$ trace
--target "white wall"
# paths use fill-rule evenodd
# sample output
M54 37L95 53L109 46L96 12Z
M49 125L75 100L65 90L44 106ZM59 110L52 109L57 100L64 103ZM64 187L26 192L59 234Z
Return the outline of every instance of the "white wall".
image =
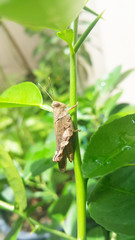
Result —
M135 68L135 10L135 0L126 1L128 0L92 0L88 2L88 7L94 7L93 9L99 13L105 10L103 17L104 17L104 20L100 20L100 23L98 23L98 31L100 36L99 38L100 44L102 51L102 60L104 64L103 72L100 71L98 77L102 76L102 73L106 73L112 70L116 66L120 64L123 66L123 71L131 68ZM124 93L122 97L121 96L121 101L128 101L131 103L135 104L135 71L119 86L123 89L124 87ZM97 70L98 68L99 62L97 62ZM101 65L103 64L101 61Z
M36 58L33 58L32 53L39 40L37 36L31 37L28 36L25 32L24 28L20 25L10 21L5 20L7 21L3 21L3 23L0 27L0 89L2 90L6 87L9 80L10 79L14 79L19 82L22 78L24 76L29 72L33 70L33 68L37 66L37 63Z

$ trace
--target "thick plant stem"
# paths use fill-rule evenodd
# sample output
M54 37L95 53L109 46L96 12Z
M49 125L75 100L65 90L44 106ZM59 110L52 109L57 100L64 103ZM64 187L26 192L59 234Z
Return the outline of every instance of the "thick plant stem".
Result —
M76 189L77 207L77 240L85 240L86 238L86 192L85 181L83 178L81 170L81 159L79 143L78 134L76 131L75 135L74 144L74 168L76 185ZM75 53L71 52L70 55L70 106L72 106L76 104L77 100L77 96L76 92L77 88L76 79L76 64ZM71 113L74 126L75 129L77 129L77 108L74 108ZM75 39L76 41L77 27L77 22L74 23L74 29Z

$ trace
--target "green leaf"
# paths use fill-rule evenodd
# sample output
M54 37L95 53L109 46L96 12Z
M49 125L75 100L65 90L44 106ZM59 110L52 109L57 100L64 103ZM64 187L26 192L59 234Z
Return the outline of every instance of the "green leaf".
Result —
M85 6L84 9L86 11L96 16L100 15L91 9Z
M15 85L9 88L0 95L0 108L7 107L5 108L14 107L33 106L36 106L41 107L42 103L42 96L39 90L36 85L30 82L26 82Z
M134 240L135 238L134 236L129 236L121 234L118 234L115 239L116 240Z
M82 166L83 175L86 177L90 178L99 176L103 176L109 173L114 171L119 168L123 166L127 163L133 161L135 157L135 114L131 114L133 115L128 115L124 117L119 118L111 122L105 124L101 127L98 130L93 136L90 141L87 147L86 151L84 155L84 160Z
M85 31L81 36L77 42L74 47L74 52L76 53L82 44L89 34L100 19L101 17L102 19L103 12L97 16L95 20L91 23L89 25Z
M119 81L120 76L121 72L121 66L117 66L116 68L111 71L113 72L111 72L102 79L98 80L96 83L96 88L99 92L106 93L113 90L116 86Z
M24 172L24 178L27 179L31 177L32 176L36 176L40 174L46 170L54 166L55 164L52 160L53 156L55 152L56 147L56 143L53 141L49 142L51 143L46 144L46 146L45 146L42 144L36 144L31 147L26 156L25 159L27 161L25 165Z
M81 10L83 8L87 1L85 0L63 0L65 1L57 0L34 0L36 1L30 0L25 1L23 0L9 0L7 1L0 1L0 16L8 19L22 24L26 26L39 29L48 28L60 30L63 30L67 28L71 23L77 17Z
M105 237L104 232L102 228L98 226L99 227L96 227L90 230L87 234L87 240L105 240Z
M77 227L77 208L76 203L77 202L73 201L71 207L70 207L68 212L66 216L66 220L64 221L65 227L65 232L71 236L75 237L76 239Z
M68 195L62 195L59 199L52 203L48 210L49 216L50 216L54 219L59 222L64 220L65 217L70 207L73 200L73 198L72 194L68 193Z
M19 218L13 225L11 230L8 234L4 240L17 240L18 233L19 233L22 227L24 220L25 219Z
M14 192L15 198L15 202L17 206L20 210L24 210L26 208L27 204L27 202L25 190L22 179L21 178L16 168L15 167L13 162L9 155L0 144L0 161L5 174L9 184Z
M119 78L118 83L122 82L125 78L129 76L134 70L135 72L135 68L131 69L130 69L121 74L121 76Z
M127 235L131 236L135 236L135 189L134 185L135 179L135 167L135 166L122 168L111 174L101 179L96 186L91 194L88 204L90 215L96 222L108 230Z
M72 29L68 29L60 32L57 32L58 37L62 39L66 42L67 42L69 46L73 46L72 45L74 38L74 33Z
M110 115L116 114L122 111L127 107L130 105L127 103L120 103L118 104L111 110ZM130 114L132 113L129 113L126 115Z
M53 158L54 153L55 155L56 146L56 142L54 141L50 141L50 143L46 143L46 146L44 143L40 143L40 142L36 144L35 144L32 146L31 147L27 153L25 157L25 160L28 161L33 161L45 158Z
M105 120L103 121L107 120L110 113L112 109L113 109L121 95L122 95L122 92L120 92L116 94L108 99L107 100L104 104L103 108L101 108L100 112L104 114L104 118Z
M41 159L34 161L35 162L31 161L27 162L24 170L24 178L27 179L31 177L31 176L35 177L35 176L39 175L46 170L54 166L56 163L55 164L52 160L48 159Z
M69 175L70 174L61 172L58 170L54 169L51 175L51 178L48 180L50 180L49 184L52 189L54 189L54 191L57 191L57 186L62 184L62 183L67 181L68 179L69 181ZM71 192L69 193L72 193L72 190L70 189ZM66 195L66 193L62 193L65 195Z

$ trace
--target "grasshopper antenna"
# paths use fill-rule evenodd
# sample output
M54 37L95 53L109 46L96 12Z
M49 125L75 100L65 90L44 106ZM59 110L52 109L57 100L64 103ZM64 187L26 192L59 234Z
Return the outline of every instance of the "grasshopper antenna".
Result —
M51 90L52 95L54 100L55 100L54 95L53 89L52 86L50 77L48 77L49 82Z
M54 101L50 94L46 91L47 90L43 88L39 82L38 84L43 91L46 92L46 93L50 98L53 102Z

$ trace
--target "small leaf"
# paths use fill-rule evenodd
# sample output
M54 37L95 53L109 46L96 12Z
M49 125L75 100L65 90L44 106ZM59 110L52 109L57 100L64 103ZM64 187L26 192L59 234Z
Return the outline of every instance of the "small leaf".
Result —
M102 19L103 12L97 16L95 20L91 23L89 25L85 31L81 36L77 42L74 47L74 52L76 53L82 44L89 34L100 19L101 17Z
M54 166L56 164L50 159L41 159L34 161L35 162L31 161L27 162L24 170L24 178L27 179L33 176L34 177L41 174L41 173L50 168Z
M120 75L118 83L122 82L125 78L129 76L134 70L135 72L135 68L131 69L130 69L121 74L121 77Z
M131 167L126 167L122 168L111 174L101 179L96 186L91 194L88 204L90 215L96 222L108 230L127 235L131 236L135 236L135 199L135 189L134 185L135 179L135 167L133 166Z
M22 179L21 178L16 168L15 167L13 162L9 155L0 144L0 161L5 174L9 184L14 192L15 198L15 202L18 206L20 210L24 210L26 208L27 204L27 202L25 190Z
M127 103L118 103L120 104L116 104L114 108L111 110L110 115L116 114L122 111L127 107L130 105ZM129 112L127 115L130 114Z
M113 109L121 95L122 95L122 92L120 92L116 94L108 99L107 100L104 104L103 108L99 111L102 111L100 112L104 114L104 118L105 120L103 121L107 120L112 109Z
M41 107L42 103L42 96L39 90L36 85L30 82L26 82L15 85L9 88L0 95L0 108L7 107L5 108L14 107L33 106L36 106Z
M11 230L8 234L4 240L17 240L18 233L19 233L22 227L24 220L25 219L19 218L13 225Z
M85 177L90 178L96 177L99 176L103 176L109 173L114 171L119 168L125 165L125 164L134 160L135 152L135 114L131 114L133 115L127 115L127 116L116 119L113 121L108 123L108 122L98 129L98 131L94 134L89 143L85 153L84 156L84 160L82 166L82 170Z
M120 75L121 71L121 66L118 66L114 69L102 79L98 80L96 83L96 88L99 92L106 93L113 90L119 82Z
M74 38L74 33L72 29L68 29L60 32L57 32L58 37L62 39L66 42L67 42L69 46L73 46L72 45Z
M83 8L83 9L88 12L96 16L100 15L94 11L86 6Z

